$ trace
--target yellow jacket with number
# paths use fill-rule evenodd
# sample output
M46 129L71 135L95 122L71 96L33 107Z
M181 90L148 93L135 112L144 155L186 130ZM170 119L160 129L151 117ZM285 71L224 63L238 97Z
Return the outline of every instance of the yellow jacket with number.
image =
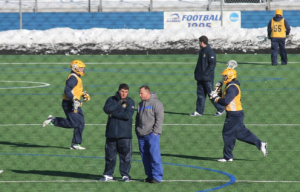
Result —
M83 86L82 79L75 73L70 73L70 74L67 79L66 84L65 90L63 95L63 99L66 100L71 100L76 99L80 100L83 93ZM77 84L76 81L74 78L70 79L71 77L75 77L77 80Z
M283 17L280 21L275 21L273 18L271 21L271 37L274 38L286 38L286 29L284 19Z

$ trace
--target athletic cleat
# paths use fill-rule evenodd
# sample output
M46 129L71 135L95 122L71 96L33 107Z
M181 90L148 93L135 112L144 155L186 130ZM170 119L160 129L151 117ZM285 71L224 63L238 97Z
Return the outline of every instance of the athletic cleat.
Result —
M42 126L45 127L47 125L53 125L53 122L52 122L54 119L55 118L51 115L49 115L47 119L44 121Z
M195 112L190 114L190 116L204 116L201 114L196 111Z
M103 177L98 180L102 182L113 181L113 176L107 175L103 175Z
M224 158L216 160L219 162L232 162L233 161L232 157L231 159L227 159Z
M153 178L154 179L151 179L150 183L152 183L157 184L155 183L160 183L157 179Z
M225 109L224 111L220 112L217 111L214 115L215 116L220 116L225 113Z
M4 170L0 170L0 175L3 171Z
M75 149L78 150L84 150L85 148L81 146L79 145L81 144L72 144L70 147L71 150Z
M261 150L265 158L266 157L267 157L268 152L267 151L267 142L261 142Z
M130 180L128 176L123 176L122 179L122 181L127 182L131 181Z
M145 179L143 179L142 182L146 182L150 183L151 181L151 179L147 178Z

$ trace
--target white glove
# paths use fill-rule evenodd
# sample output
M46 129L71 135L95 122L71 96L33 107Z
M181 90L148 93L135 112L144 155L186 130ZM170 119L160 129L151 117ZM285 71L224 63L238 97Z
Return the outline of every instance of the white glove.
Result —
M212 91L210 94L210 99L213 99L215 103L220 97L218 96L218 92L215 90L216 91Z
M76 99L74 100L73 101L73 109L74 113L77 113L78 112L78 108L82 106L82 102L80 100Z

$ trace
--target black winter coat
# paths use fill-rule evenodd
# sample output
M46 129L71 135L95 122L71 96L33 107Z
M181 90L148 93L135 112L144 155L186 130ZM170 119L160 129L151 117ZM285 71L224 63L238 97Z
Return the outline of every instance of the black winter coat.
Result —
M216 63L216 55L214 51L214 50L211 49L210 45L205 46L207 47L201 48L199 55L196 67L194 73L194 77L196 81L203 81L214 82L214 75Z
M113 138L117 139L120 138L124 138L131 139L132 137L132 119L134 112L135 104L133 100L129 97L127 97L127 101L126 106L122 106L119 102L121 99L120 94L119 96L118 92L113 96L108 98L103 109L106 114L108 114L108 118L106 128L106 132L105 136L108 138Z

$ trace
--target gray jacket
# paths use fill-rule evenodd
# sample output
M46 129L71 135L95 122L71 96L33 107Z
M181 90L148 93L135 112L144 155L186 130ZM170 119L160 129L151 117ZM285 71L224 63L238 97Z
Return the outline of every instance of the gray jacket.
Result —
M155 92L151 92L151 96L148 100L144 101L141 101L138 105L138 106L135 125L136 134L139 136L144 136L150 134L151 132L159 134L163 133L162 132L162 126L164 119L164 109L163 104L159 101L157 96Z

